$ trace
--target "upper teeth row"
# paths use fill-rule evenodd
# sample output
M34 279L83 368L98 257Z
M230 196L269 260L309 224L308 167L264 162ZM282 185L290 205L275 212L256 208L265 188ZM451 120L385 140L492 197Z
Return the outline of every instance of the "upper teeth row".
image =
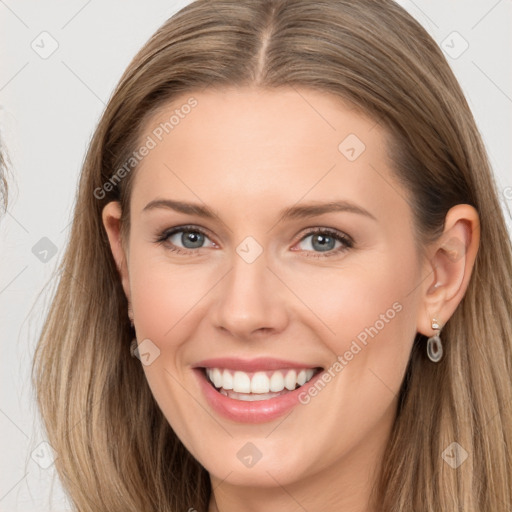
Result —
M253 373L251 377L248 373L241 371L231 371L226 369L212 368L207 368L206 371L209 378L217 388L221 388L241 393L259 393L280 392L285 388L291 391L295 389L297 385L301 386L310 380L315 373L315 369L290 370L279 370L272 372L266 372L262 371Z

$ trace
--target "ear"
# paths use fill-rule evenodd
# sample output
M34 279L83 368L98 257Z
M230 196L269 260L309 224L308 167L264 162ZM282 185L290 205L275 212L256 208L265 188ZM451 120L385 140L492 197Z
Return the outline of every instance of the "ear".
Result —
M432 319L436 318L442 328L452 315L461 301L468 286L479 246L480 234L480 226L478 212L472 206L465 204L460 204L451 208L446 215L444 230L439 239L432 243L427 250L427 258L422 275L428 275L422 290L422 303L417 321L417 331L429 337L433 336L436 332L432 327Z
M121 234L121 204L117 201L111 201L103 208L102 215L102 219L109 241L112 253L121 279L122 285L128 301L130 301L130 290L127 260L127 253L123 246Z

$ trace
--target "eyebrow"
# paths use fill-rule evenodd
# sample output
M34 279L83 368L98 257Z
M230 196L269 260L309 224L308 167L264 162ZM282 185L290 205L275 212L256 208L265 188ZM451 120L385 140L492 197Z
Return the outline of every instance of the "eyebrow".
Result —
M301 205L296 205L286 208L280 212L279 217L283 220L299 219L319 216L326 213L337 212L347 212L362 215L372 219L376 221L375 216L365 209L349 201L344 200L340 201L332 201L324 203L320 202L313 202ZM147 204L141 212L145 212L157 209L169 209L185 214L196 215L203 218L212 219L218 218L218 216L213 210L206 206L201 204L165 199L156 199Z

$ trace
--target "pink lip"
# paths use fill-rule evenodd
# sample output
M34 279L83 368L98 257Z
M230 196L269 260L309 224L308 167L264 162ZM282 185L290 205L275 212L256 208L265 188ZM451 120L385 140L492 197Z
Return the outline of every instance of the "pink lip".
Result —
M236 358L214 358L201 361L194 365L195 368L218 368L236 370L247 372L266 371L284 369L297 369L318 368L320 365L310 365L310 364L293 361L271 358L262 357L249 360L247 360Z
M197 376L200 387L205 396L207 401L214 411L228 419L236 422L247 423L262 423L274 420L283 415L295 406L300 404L299 395L307 393L309 388L314 385L317 379L324 373L321 371L314 375L310 381L295 390L280 396L265 400L248 402L234 399L225 396L218 392L208 380L203 369L199 368L194 368L194 372ZM226 368L226 366L220 365L214 367L219 367ZM301 369L305 366L298 365ZM297 365L294 363L292 367Z

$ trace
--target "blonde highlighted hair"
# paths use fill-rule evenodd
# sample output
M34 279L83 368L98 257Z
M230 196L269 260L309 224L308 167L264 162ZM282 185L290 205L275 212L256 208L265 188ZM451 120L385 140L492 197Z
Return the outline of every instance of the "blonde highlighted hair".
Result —
M184 8L163 24L129 64L110 100L94 134L82 170L69 243L60 266L59 283L37 347L33 374L39 406L51 445L57 450L56 468L77 510L84 512L164 512L189 510L207 511L211 491L208 474L179 441L152 396L139 361L130 356L131 329L127 315L127 304L101 219L102 208L111 200L121 201L123 230L128 232L130 191L136 167L114 186L104 187L139 145L143 124L156 110L179 95L203 89L251 85L272 89L286 87L310 88L332 94L353 105L388 129L395 173L411 196L417 234L421 244L433 239L442 231L446 213L455 203L473 205L480 215L480 247L466 295L442 331L446 357L436 366L425 359L425 338L418 333L400 394L399 407L376 490L381 512L509 511L512 500L512 320L512 249L486 152L466 100L450 68L435 42L405 10L390 0L198 0ZM468 459L455 470L440 455L454 441L468 453ZM97 189L106 191L98 199Z

